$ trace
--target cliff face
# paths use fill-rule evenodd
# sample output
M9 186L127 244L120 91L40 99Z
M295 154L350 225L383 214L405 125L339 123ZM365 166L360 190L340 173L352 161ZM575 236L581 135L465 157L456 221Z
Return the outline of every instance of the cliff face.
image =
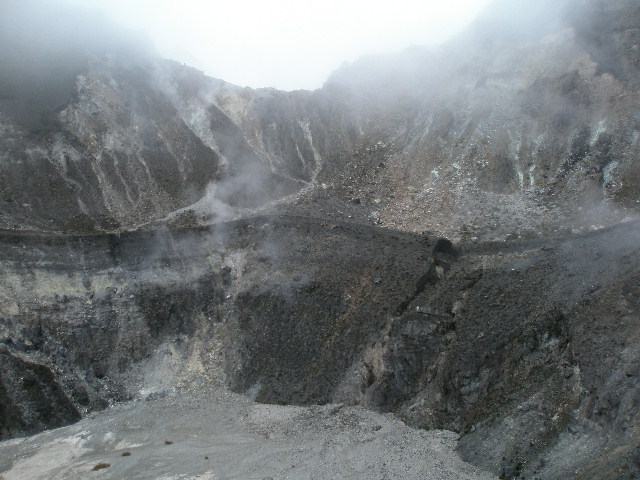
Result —
M10 86L2 100L2 224L5 228L83 231L90 229L122 231L156 220L205 198L194 211L208 218L222 216L237 208L250 208L303 191L292 210L309 213L322 204L326 214L354 218L417 231L432 230L454 237L467 235L492 238L555 231L560 224L588 225L624 216L637 207L638 99L638 7L635 3L559 2L542 5L522 1L506 15L504 5L496 4L464 36L434 51L414 48L396 56L367 58L336 71L322 89L314 92L241 89L207 77L190 68L156 59L141 45L133 54L107 42L79 51L61 50L56 67L40 61L41 52L23 46L28 41L10 30L4 32L21 52L21 68L4 70L3 83ZM577 207L593 211L575 216Z
M591 2L556 2L552 3L504 2L511 10L508 16L500 2L484 15L465 36L435 51L413 49L394 57L364 59L335 73L313 97L341 111L337 127L326 128L340 131L338 153L333 143L322 142L316 147L326 161L321 177L329 186L329 195L318 192L318 198L342 199L343 207L359 218L413 231L432 230L452 237L471 236L489 238L557 232L560 225L578 228L621 218L637 207L637 100L635 93L638 75L637 43L638 5L624 1L613 6ZM313 139L322 138L323 123L310 120ZM263 114L249 106L247 119ZM353 210L352 199L359 199L361 207Z
M223 83L205 78L201 73L157 59L148 46L136 39L122 40L123 32L105 26L85 16L57 10L46 2L30 2L24 6L11 7L2 19L3 67L0 79L4 94L0 97L2 218L2 228L53 231L120 231L133 228L165 216L202 198L210 182L227 182L218 195L236 207L249 206L299 190L310 175L301 165L271 165L248 145L239 127L208 100L206 95ZM85 31L74 26L91 21Z
M187 396L204 385L228 388L268 403L348 403L397 414L411 426L457 430L464 458L505 478L539 475L544 478L635 478L638 474L638 273L640 265L635 217L640 203L639 149L640 7L635 0L536 2L498 1L461 37L439 49L412 48L399 55L367 58L336 71L317 92L243 89L208 77L192 68L156 58L147 44L97 22L70 37L66 28L47 29L45 20L56 14L44 1L27 22L18 6L0 19L0 60L10 67L0 70L0 360L0 435L4 438L71 423L84 414L131 398L151 400L173 392Z
M3 439L72 423L80 416L126 400L151 401L171 394L186 402L201 388L230 388L262 403L299 405L339 403L394 413L413 427L454 430L461 436L458 448L464 459L497 475L551 478L635 478L639 470L636 449L638 438L638 277L640 254L637 243L638 221L595 232L551 239L457 245L431 237L353 223L292 216L246 218L208 228L132 232L119 235L80 235L6 234L2 237L0 286L1 432Z

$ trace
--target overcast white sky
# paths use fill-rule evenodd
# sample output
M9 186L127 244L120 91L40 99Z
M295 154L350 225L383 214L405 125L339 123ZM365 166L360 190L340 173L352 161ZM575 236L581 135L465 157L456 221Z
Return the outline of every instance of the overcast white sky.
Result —
M284 90L320 88L331 72L345 62L351 62L364 54L400 51L412 45L433 45L446 40L465 27L490 0L321 0L315 1L283 0L67 0L101 9L120 24L147 32L163 56L175 59L203 70L209 75L241 86L274 87Z

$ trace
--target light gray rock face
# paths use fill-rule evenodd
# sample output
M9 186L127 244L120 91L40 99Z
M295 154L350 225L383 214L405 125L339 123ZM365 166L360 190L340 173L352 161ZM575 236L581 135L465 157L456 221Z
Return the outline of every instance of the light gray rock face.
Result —
M326 82L324 91L347 98L360 112L363 148L349 162L348 177L334 180L337 194L357 196L364 205L369 204L383 224L417 231L433 229L451 237L474 236L499 239L512 231L525 236L527 231L554 231L561 225L577 228L586 223L602 224L607 217L619 219L637 208L637 189L628 187L637 181L637 97L633 94L638 80L638 60L632 54L639 46L634 36L638 23L637 4L625 1L594 13L595 6L569 2L560 10L557 22L546 16L542 20L552 25L535 36L523 25L510 26L505 20L486 14L467 35L438 50L427 53L416 48L396 57L367 59L338 71ZM531 4L516 2L524 10Z

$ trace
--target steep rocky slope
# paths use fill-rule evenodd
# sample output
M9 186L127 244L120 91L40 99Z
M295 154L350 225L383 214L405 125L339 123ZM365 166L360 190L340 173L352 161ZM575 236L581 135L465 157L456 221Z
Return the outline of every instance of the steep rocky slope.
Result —
M3 240L3 321L2 374L3 434L10 435L65 424L87 411L132 398L155 399L177 390L182 397L203 386L227 386L262 402L282 404L347 403L395 413L411 425L424 428L445 428L460 432L463 458L496 473L538 475L542 478L588 478L632 478L637 475L638 349L637 275L640 262L635 221L588 235L521 242L460 245L456 252L448 241L356 224L297 217L257 217L206 229L124 234L120 236L5 236Z
M352 147L347 156L317 147L328 160L320 178L330 187L312 197L328 203L341 199L340 206L328 210L347 212L361 219L413 231L432 230L448 236L504 239L508 233L523 236L557 231L560 226L578 229L613 222L637 210L637 110L638 48L637 28L640 23L637 2L617 2L613 5L594 2L514 2L501 2L484 15L467 35L435 51L412 49L399 56L365 59L335 73L315 97L345 104L352 125L336 138ZM322 131L311 122L313 139L322 138ZM263 110L249 110L248 119L260 114Z
M126 231L206 198L195 211L208 217L234 214L236 208L253 207L302 191L291 210L307 213L322 209L325 215L356 218L415 231L432 230L456 239L462 235L489 238L547 232L569 225L577 228L610 223L638 208L637 136L638 6L633 0L608 4L594 1L530 2L520 0L515 8L510 1L495 4L464 36L435 51L413 48L400 55L364 59L338 71L315 93L241 89L207 77L190 68L155 59L143 44L124 53L121 45L104 39L95 46L57 52L56 68L41 60L40 44L33 46L31 28L3 28L3 37L16 48L5 50L6 63L16 63L16 54L26 66L2 71L3 227L60 231ZM6 15L5 26L21 23ZM44 98L42 78L48 79Z
M640 474L638 307L638 188L640 5L630 0L608 3L594 0L496 1L464 35L439 49L412 48L399 55L364 59L337 71L315 92L243 89L208 77L189 67L158 59L144 41L72 10L62 12L60 28L45 28L45 21L61 11L44 1L11 7L0 19L0 60L10 67L0 70L0 359L0 439L73 423L88 413L127 400L155 401L168 395L187 400L207 389L229 389L270 404L347 404L395 414L412 427L458 431L461 457L503 478L637 478ZM87 31L64 28L78 16L87 21Z

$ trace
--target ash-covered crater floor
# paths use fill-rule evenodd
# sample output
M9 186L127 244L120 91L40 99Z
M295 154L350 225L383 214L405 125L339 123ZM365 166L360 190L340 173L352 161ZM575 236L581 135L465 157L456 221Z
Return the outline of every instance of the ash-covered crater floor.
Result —
M157 400L135 402L117 406L72 425L26 438L7 441L1 444L0 477L6 480L42 479L48 480L104 478L221 480L226 479L368 479L372 478L405 479L475 480L495 478L462 461L454 450L458 435L447 431L424 431L410 428L392 415L381 415L359 407L336 405L301 407L258 404L241 395L220 391L203 390L183 392Z

